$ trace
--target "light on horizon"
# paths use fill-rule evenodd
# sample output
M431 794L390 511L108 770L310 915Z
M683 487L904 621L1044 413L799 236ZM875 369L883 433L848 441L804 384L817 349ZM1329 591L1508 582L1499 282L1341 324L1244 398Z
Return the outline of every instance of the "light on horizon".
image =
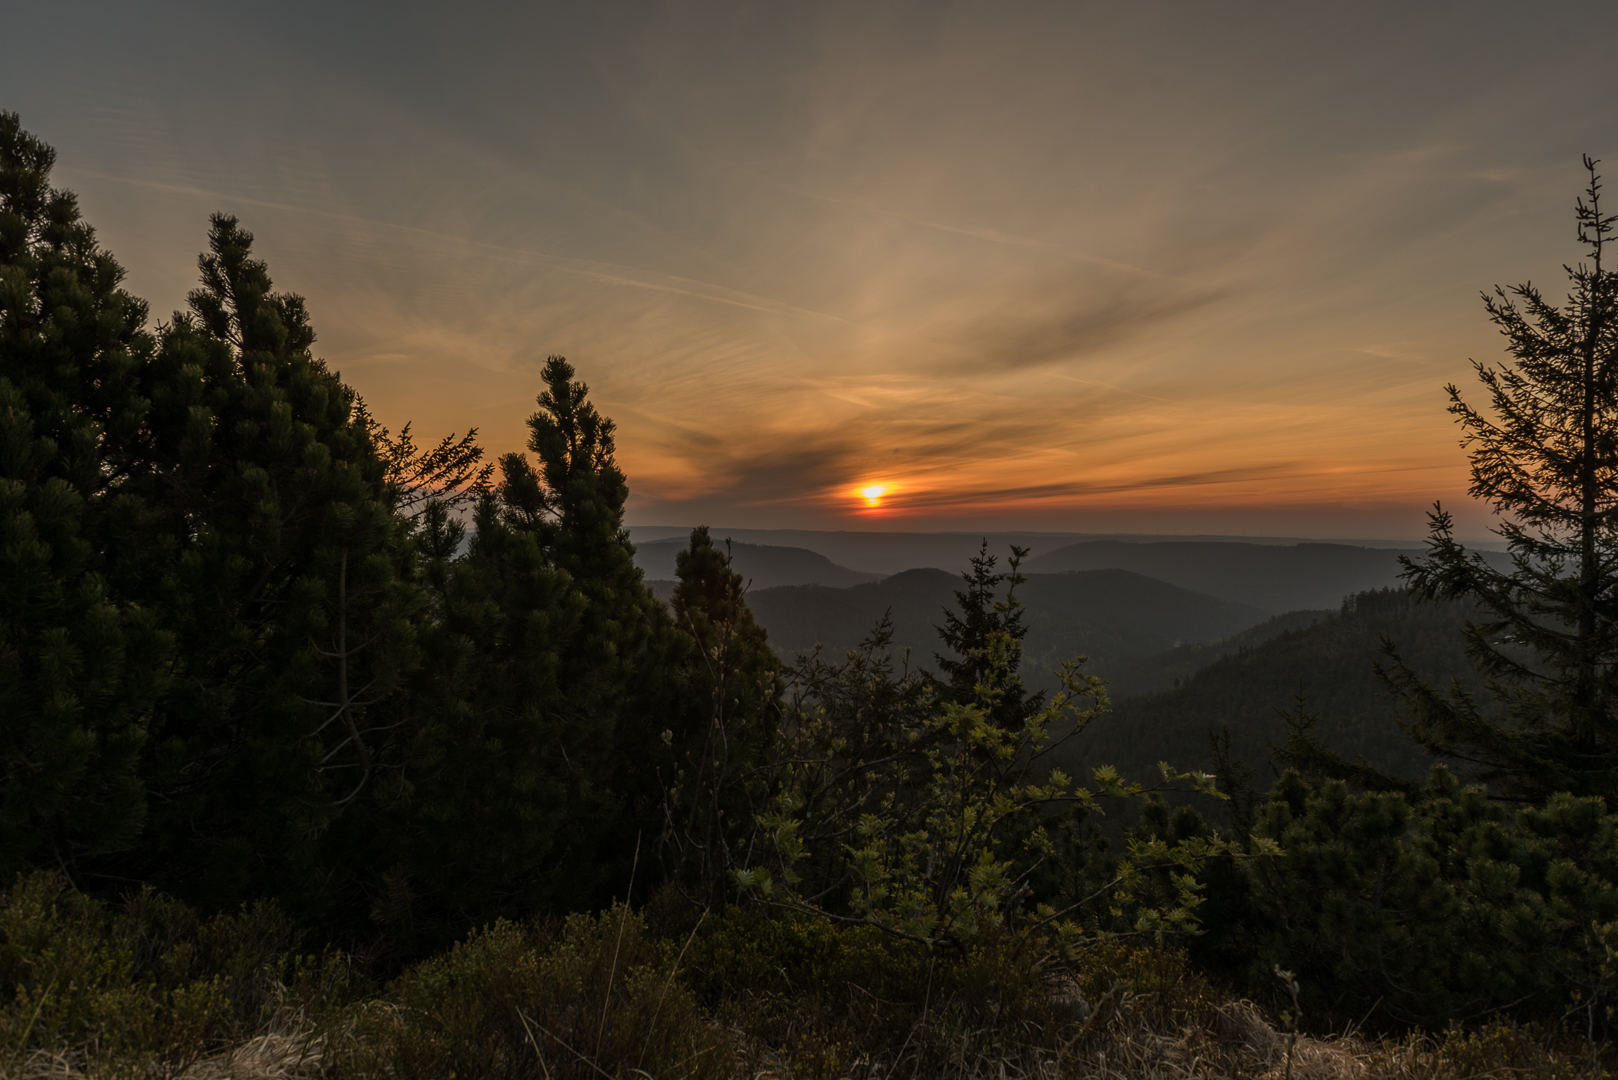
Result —
M866 507L871 508L879 507L881 498L886 490L886 486L879 484L874 484L861 488L859 493L864 500Z

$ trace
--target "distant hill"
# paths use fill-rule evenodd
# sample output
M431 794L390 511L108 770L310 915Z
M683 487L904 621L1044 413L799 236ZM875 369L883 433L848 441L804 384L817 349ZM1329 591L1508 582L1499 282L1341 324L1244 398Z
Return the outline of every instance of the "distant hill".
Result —
M734 542L730 546L733 567L755 590L794 585L819 585L839 588L879 580L881 575L847 568L836 564L822 555L808 549ZM688 537L680 537L636 543L635 561L649 580L674 580L677 555L688 546ZM723 549L723 536L715 534L715 542Z
M757 545L800 547L820 553L839 565L880 574L892 574L915 568L936 568L962 572L985 539L992 554L1003 559L1012 544L1029 549L1034 559L1083 541L1140 544L1163 542L1200 544L1222 542L1259 546L1291 546L1307 542L1370 548L1418 549L1420 540L1307 540L1300 538L1236 536L1183 536L1062 532L1005 531L911 532L724 528L714 527L711 534ZM630 529L635 543L685 539L691 527L643 526ZM1117 564L1113 566L1062 567L1058 569L1139 568ZM1335 608L1344 594L1340 594L1328 603Z
M1337 617L1338 609L1298 610L1277 616L1221 639L1185 644L1163 652L1136 658L1127 658L1109 665L1105 675L1108 680L1110 693L1115 699L1163 692L1173 689L1191 676L1226 656L1244 653L1286 633L1304 629L1322 621Z
M1165 759L1182 768L1205 768L1209 765L1208 732L1227 725L1232 733L1232 755L1260 768L1260 786L1268 783L1269 741L1284 742L1286 726L1276 710L1293 708L1300 689L1322 721L1317 729L1332 748L1351 758L1360 753L1371 763L1412 778L1423 776L1431 762L1398 727L1395 706L1372 670L1382 634L1393 640L1410 666L1441 686L1453 675L1475 692L1480 685L1466 660L1458 631L1465 609L1454 603L1416 602L1403 592L1389 590L1357 595L1328 617L1219 659L1166 692L1116 700L1113 712L1064 748L1063 768L1086 775L1091 765L1112 764L1128 775L1143 779L1156 776L1155 763Z
M1025 660L1032 683L1041 684L1040 673L1079 653L1092 657L1086 670L1104 675L1108 666L1128 658L1149 656L1188 642L1225 638L1263 620L1264 613L1249 606L1203 595L1128 571L1106 569L1077 574L1031 575L1018 592L1028 609ZM770 588L749 592L747 600L757 620L768 629L771 643L785 655L811 651L819 642L834 656L858 644L887 610L892 612L895 646L913 649L912 662L929 664L940 643L935 629L962 584L960 576L933 568L898 573L879 582L838 589L811 585Z
M1162 542L1140 543L1104 540L1073 544L1030 559L1024 570L1033 573L1054 573L1111 568L1131 570L1188 589L1278 613L1304 609L1336 608L1345 596L1368 590L1400 586L1399 555L1422 556L1423 550L1375 548L1326 543L1278 545L1226 542ZM1505 561L1503 554L1485 553L1485 557Z

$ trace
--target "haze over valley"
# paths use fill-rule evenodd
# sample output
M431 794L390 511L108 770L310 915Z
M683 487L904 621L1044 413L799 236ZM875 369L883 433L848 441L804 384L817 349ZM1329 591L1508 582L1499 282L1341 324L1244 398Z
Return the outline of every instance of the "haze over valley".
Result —
M1162 759L1209 767L1208 734L1226 727L1233 733L1231 753L1261 768L1287 731L1280 712L1296 709L1300 692L1336 750L1415 777L1431 763L1400 730L1396 705L1374 674L1374 661L1384 635L1402 645L1424 676L1442 685L1455 675L1477 689L1458 636L1461 614L1451 604L1419 604L1404 595L1400 558L1421 559L1423 548L1292 541L1285 538L1201 539L1150 537L1075 540L1072 535L1012 534L992 539L1031 548L1017 594L1027 611L1023 677L1035 689L1055 690L1054 671L1065 661L1085 656L1084 672L1107 680L1115 711L1065 752L1071 765L1113 764L1147 780ZM820 651L834 658L862 644L882 619L890 620L894 652L920 668L934 669L944 612L955 609L967 559L990 539L962 534L873 534L800 531L781 535L818 549L733 541L727 548L735 570L748 585L747 603L777 652L789 661ZM675 557L686 541L672 538L639 542L635 558L657 596L672 597ZM915 562L915 567L885 575L832 562L832 554L868 568ZM1503 552L1485 551L1479 555L1501 570L1511 565ZM720 543L740 530L711 530ZM1004 545L996 556L1003 570L1009 553Z

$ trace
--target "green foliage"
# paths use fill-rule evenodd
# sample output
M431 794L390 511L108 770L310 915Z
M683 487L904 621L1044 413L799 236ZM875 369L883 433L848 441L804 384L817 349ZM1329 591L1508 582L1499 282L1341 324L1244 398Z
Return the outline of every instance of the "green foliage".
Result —
M529 417L530 446L539 468L517 453L502 457L497 491L477 509L475 537L455 585L464 591L453 602L467 619L458 625L476 654L468 671L474 712L494 717L527 753L501 768L513 770L509 798L521 799L526 784L546 820L523 867L511 866L514 881L527 876L529 901L560 908L593 906L622 893L641 837L648 848L664 828L663 790L657 767L671 764L664 731L683 741L697 714L681 696L681 668L693 643L674 626L667 608L644 587L622 519L628 487L614 457L613 425L588 400L588 389L565 359L552 356L545 365L539 411ZM459 783L474 784L472 773L461 773Z
M405 735L389 708L417 659L415 635L420 596L409 584L402 524L392 511L383 468L347 387L310 351L314 338L301 297L275 292L265 264L251 257L252 238L233 217L215 216L189 312L175 315L142 379L154 404L128 485L150 505L156 526L139 547L113 549L115 582L161 612L177 644L174 685L155 712L142 771L155 808L139 858L110 864L115 873L159 882L204 904L231 904L250 897L281 896L314 918L350 918L370 852L348 809L401 800Z
M1583 1075L1607 1076L1595 1047L1572 1045L1553 1027L1522 1025L1498 1018L1477 1027L1450 1025L1432 1050L1433 1074L1437 1076L1474 1077L1515 1075L1541 1077L1551 1080L1564 1080Z
M1612 1009L1614 920L1618 913L1618 820L1598 800L1559 794L1542 807L1510 811L1440 768L1415 792L1353 790L1346 782L1287 771L1256 808L1251 837L1286 853L1218 866L1203 880L1209 896L1207 922L1218 931L1191 943L1198 961L1229 975L1254 996L1273 999L1277 966L1295 972L1310 1015L1340 1021L1369 1019L1435 1028L1453 1020L1471 1022L1503 1010L1564 1021L1590 1037L1606 1037ZM1173 824L1157 824L1171 834L1208 830L1191 809L1181 808Z
M1028 695L1023 689L1020 671L1026 627L1026 610L1021 603L1003 603L999 594L1003 584L1009 596L1028 579L1018 571L1028 549L1012 547L1008 571L996 572L996 564L985 539L962 576L967 588L955 591L956 610L944 609L944 623L938 627L938 635L948 651L933 657L941 678L940 695L965 706L979 699L979 686L991 680L997 683L997 695L990 721L1002 728L1020 728L1043 703L1043 693ZM995 657L993 647L997 642L1002 655ZM996 672L996 661L1005 669Z
M916 1004L936 966L936 954L921 943L892 936L873 926L840 926L825 917L801 911L777 910L755 906L727 908L703 922L695 938L686 963L688 980L706 1002L714 1003L745 993L767 991L789 998L810 999L822 1006L846 1008L868 997Z
M1190 966L1183 950L1111 938L1088 944L1064 963L995 935L974 942L965 953L929 949L868 927L837 926L823 918L751 908L723 910L663 938L623 908L561 922L497 923L406 972L381 994L359 982L340 958L299 956L298 935L270 904L207 919L147 889L114 906L88 900L51 875L36 875L0 898L0 977L13 992L0 1006L0 1067L7 1075L188 1076L241 1075L576 1077L787 1075L802 1077L942 1076L1160 1074L1192 1064L1213 1075L1278 1075L1283 1039L1249 1003L1229 1001ZM1603 1051L1553 1024L1497 1021L1383 1042L1296 1040L1297 1075L1437 1076L1524 1075L1555 1077L1601 1075Z
M578 632L586 599L570 586L569 576L551 567L535 539L503 527L491 497L477 507L477 532L469 553L461 555L466 530L441 503L428 504L413 540L428 614L419 632L423 661L413 675L401 718L407 718L409 795L375 823L372 842L384 845L375 862L386 869L372 898L370 917L404 956L441 946L480 922L529 913L554 900L560 883L547 875L567 841L569 816L589 808L594 716L570 716L560 707L560 653Z
M620 905L598 916L574 915L560 925L499 922L405 974L387 990L388 1007L368 1009L358 1019L351 1051L338 1062L338 1076L388 1075L402 1080L471 1077L488 1080L644 1075L702 1077L734 1076L732 1048L722 1029L705 1021L690 990L677 980L679 956L647 936L643 920Z
M303 299L278 290L239 221L216 215L187 310L153 336L142 331L146 308L115 288L121 272L47 177L52 155L6 115L0 125L0 372L0 666L1 869L42 861L69 867L89 881L151 880L208 907L273 895L335 936L381 935L395 955L430 946L494 916L593 902L622 888L639 832L650 840L664 829L664 783L679 748L701 740L709 710L693 706L695 641L642 586L621 521L627 486L613 459L613 430L560 357L548 362L531 439L538 470L512 455L497 493L471 434L418 448L407 426L394 437L313 352L315 337ZM467 552L457 511L475 502L477 535Z
M755 835L737 873L742 888L790 868L795 895L804 902L844 913L855 880L845 847L862 820L877 809L911 767L916 733L924 724L931 701L928 682L916 672L894 666L890 649L891 625L884 619L861 645L838 663L826 661L819 652L801 660L792 673L785 715L764 774L764 799L775 798L783 811L790 799L795 819L784 839L791 847L789 868L775 861L782 841L766 830Z
M1568 268L1571 289L1566 307L1558 307L1529 284L1483 296L1489 316L1505 337L1513 361L1497 367L1473 362L1494 413L1493 418L1464 401L1455 385L1446 387L1472 461L1470 493L1503 517L1496 530L1510 545L1512 570L1499 571L1455 540L1450 515L1435 509L1427 559L1404 564L1411 584L1426 596L1468 598L1482 607L1481 616L1466 628L1467 653L1488 687L1486 704L1458 687L1439 693L1402 663L1393 648L1387 678L1411 711L1410 733L1433 753L1459 761L1508 796L1540 802L1560 791L1618 799L1618 614L1614 554L1618 533L1618 272L1602 262L1615 217L1601 214L1595 162L1586 157L1590 186L1576 208L1578 235L1590 261Z
M150 357L154 342L142 329L147 307L117 287L124 271L97 243L71 195L48 186L54 152L22 130L16 113L0 112L0 718L0 876L36 861L75 868L81 856L127 849L138 840L148 804L137 770L153 704L168 684L166 667L172 643L154 613L111 589L104 549L111 535L145 524L142 507L122 492L122 477L102 463L106 448L127 444L149 405L137 390L135 373Z
M750 908L726 910L700 927L687 958L688 980L706 1004L779 1059L791 1061L793 1075L834 1077L904 1067L925 1075L941 1075L963 1036L975 1032L983 1043L1014 1032L1035 1043L1056 1044L1065 1018L1052 1006L1046 979L1030 954L1014 952L988 937L963 954L941 953L870 926L838 926L821 915ZM985 1026L996 1034L982 1040Z
M966 659L982 673L968 702L936 697L930 682L892 673L884 626L842 666L824 665L817 656L800 668L801 680L815 691L783 724L769 802L758 818L763 835L750 864L735 875L739 885L769 902L865 923L902 938L960 949L1015 922L1031 892L1032 864L1055 853L1045 815L1065 805L1092 806L1098 797L1129 799L1145 790L1106 766L1093 771L1094 788L1079 786L1044 760L1063 739L1051 734L1058 727L1070 738L1107 709L1102 682L1065 665L1061 689L1048 700L1025 698L1015 673L1018 600L1010 589L997 603L997 624ZM1170 843L1154 836L1132 842L1113 879L1057 908L1036 898L1022 936L1054 932L1067 946L1096 925L1094 909L1132 912L1132 930L1157 934L1194 929L1198 871L1206 860L1234 853L1228 841L1212 833ZM1173 866L1173 898L1163 905L1140 902L1150 871ZM1163 783L1184 782L1215 795L1212 776L1177 773L1164 764Z
M775 734L782 691L779 662L744 601L744 580L732 569L729 555L714 545L706 527L698 527L677 559L678 582L671 601L674 620L695 644L683 675L681 694L700 715L687 721L678 746L673 727L662 733L674 754L675 766L666 777L664 842L672 862L671 873L706 906L720 899L754 831L756 802L763 790L762 771Z
M345 964L335 958L299 954L299 935L274 905L260 903L235 914L204 918L171 899L143 889L115 906L91 900L71 889L59 875L40 873L19 879L0 899L0 983L8 994L0 1003L0 1071L8 1075L42 1056L97 1075L176 1076L201 1057L244 1040L286 1011L332 1016L358 987Z
M418 527L434 506L449 512L465 511L490 492L495 464L483 461L484 451L476 442L476 427L461 436L449 434L430 447L418 446L407 422L396 436L369 413L363 401L355 398L355 419L366 431L384 467L388 500L396 513Z

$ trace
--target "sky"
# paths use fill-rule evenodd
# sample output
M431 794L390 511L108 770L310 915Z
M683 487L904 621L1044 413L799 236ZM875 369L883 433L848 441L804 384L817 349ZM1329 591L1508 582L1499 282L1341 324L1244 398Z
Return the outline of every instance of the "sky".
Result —
M1435 499L1456 512L1464 535L1483 535L1489 514L1466 497L1467 461L1445 407L1449 381L1477 400L1470 360L1504 359L1479 291L1529 281L1562 295L1585 153L1618 161L1618 6L1610 3L760 3L94 3L6 4L0 104L59 152L55 183L70 190L157 317L183 306L213 211L239 215L279 286L307 297L322 354L384 422L431 438L476 427L491 454L522 450L545 357L566 355L617 428L632 523L828 529L1002 529L1355 537L1419 537Z

